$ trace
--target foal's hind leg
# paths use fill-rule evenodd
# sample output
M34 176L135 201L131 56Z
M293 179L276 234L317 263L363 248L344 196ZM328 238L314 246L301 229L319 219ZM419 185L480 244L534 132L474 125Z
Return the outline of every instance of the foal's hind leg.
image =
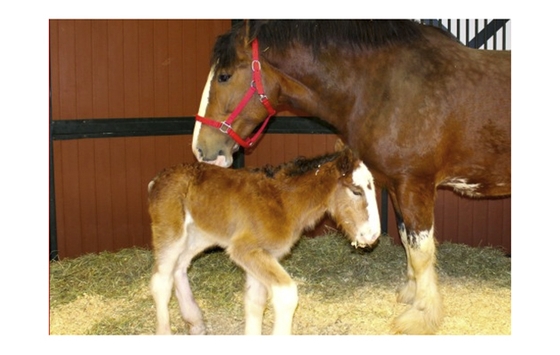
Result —
M203 239L189 233L186 250L180 255L174 271L174 277L175 295L179 304L182 318L190 327L189 333L193 335L202 335L206 333L206 329L203 318L202 311L195 300L191 290L187 274L187 270L193 257L194 257L213 244Z
M168 305L173 287L173 274L177 260L183 248L184 236L179 240L174 241L162 248L157 248L154 250L155 262L154 271L151 278L150 287L151 293L154 299L156 310L156 334L171 334Z
M172 290L175 283L175 294L179 303L183 319L191 325L190 334L203 334L205 330L201 311L194 299L188 280L186 272L192 258L212 244L194 235L187 236L186 229L181 233L168 228L156 226L153 230L156 247L154 248L155 264L153 274L151 278L150 287L156 308L156 334L171 334L168 308Z
M297 287L291 278L279 263L276 258L269 253L260 248L256 248L252 249L246 246L239 246L232 244L228 250L229 256L249 274L269 290L274 311L275 318L273 330L273 334L278 335L287 335L291 334L293 316L298 303ZM265 309L259 304L261 300L255 303L250 303L248 307L255 307L248 311L254 312ZM256 330L252 328L256 319L248 320L250 324L246 331L250 332ZM254 298L248 295L248 299ZM248 282L255 284L252 280ZM262 295L261 291L257 291Z
M411 307L395 320L394 325L396 333L415 334L432 334L436 332L443 320L443 307L441 298L438 288L437 274L435 269L436 257L436 250L433 232L433 201L436 196L425 192L431 190L427 188L422 195L416 194L412 191L407 191L407 198L401 198L399 206L402 216L402 221L399 226L399 231L407 256L407 274L408 280L406 284L400 291L398 297L399 301L411 304ZM403 205L402 201L407 201L409 204Z

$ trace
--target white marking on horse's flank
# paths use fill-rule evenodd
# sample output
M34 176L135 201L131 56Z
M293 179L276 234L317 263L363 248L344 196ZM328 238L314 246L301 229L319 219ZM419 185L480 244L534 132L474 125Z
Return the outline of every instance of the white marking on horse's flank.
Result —
M207 81L203 90L198 112L198 116L205 117L207 106L209 101L209 97L210 83L215 71L211 68L208 76ZM193 131L192 150L194 154L200 162L200 158L197 148L198 142L197 144L199 134L201 127L201 123L196 120Z
M374 240L379 236L381 230L380 225L380 220L377 203L373 176L363 162L361 162L358 168L354 170L352 177L354 184L361 187L363 189L367 203L368 221L369 227L372 229Z
M472 184L467 182L469 181L465 178L450 178L443 181L440 185L445 186L452 187L455 192L465 195L473 197L481 196L477 191L481 184L476 183Z

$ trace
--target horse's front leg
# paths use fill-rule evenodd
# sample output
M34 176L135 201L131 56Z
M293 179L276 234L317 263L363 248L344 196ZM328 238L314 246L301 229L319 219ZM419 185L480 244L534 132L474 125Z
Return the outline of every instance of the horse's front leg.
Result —
M413 334L432 334L436 332L443 320L443 309L441 297L438 288L438 280L435 268L436 262L436 248L433 230L434 219L433 215L435 195L435 189L428 186L421 190L417 186L414 190L402 189L397 197L398 210L400 214L399 229L400 236L407 255L407 283L399 290L398 301L412 305L394 321L394 325L396 333Z

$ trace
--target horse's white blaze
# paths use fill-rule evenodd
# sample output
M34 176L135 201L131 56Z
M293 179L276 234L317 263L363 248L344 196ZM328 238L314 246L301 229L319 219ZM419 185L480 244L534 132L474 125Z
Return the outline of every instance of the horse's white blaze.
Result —
M372 244L379 236L381 232L380 221L375 191L374 180L371 173L362 161L357 169L353 172L352 176L354 184L361 187L363 189L367 203L368 221L361 226L359 226L359 234L357 237L357 244Z
M203 91L199 107L198 114L200 116L205 117L207 107L209 100L210 83L215 71L211 68ZM201 161L202 158L197 148L198 144L198 139L201 127L201 123L196 120L193 131L192 150L194 154L198 161Z

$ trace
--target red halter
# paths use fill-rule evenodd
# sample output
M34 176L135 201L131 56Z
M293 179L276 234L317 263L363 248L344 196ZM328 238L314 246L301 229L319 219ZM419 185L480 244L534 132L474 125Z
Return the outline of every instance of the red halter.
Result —
M256 38L252 43L252 51L253 59L251 66L253 73L253 79L248 90L242 100L231 114L225 121L219 122L197 115L196 116L196 120L204 124L212 126L219 129L223 133L227 134L231 137L241 146L245 148L251 147L258 139L263 132L271 116L273 116L276 112L273 108L264 92L261 75L261 65L259 58L258 42ZM269 114L257 132L252 136L245 139L241 138L232 128L232 124L234 120L241 112L256 91L259 96L260 100L267 110Z

